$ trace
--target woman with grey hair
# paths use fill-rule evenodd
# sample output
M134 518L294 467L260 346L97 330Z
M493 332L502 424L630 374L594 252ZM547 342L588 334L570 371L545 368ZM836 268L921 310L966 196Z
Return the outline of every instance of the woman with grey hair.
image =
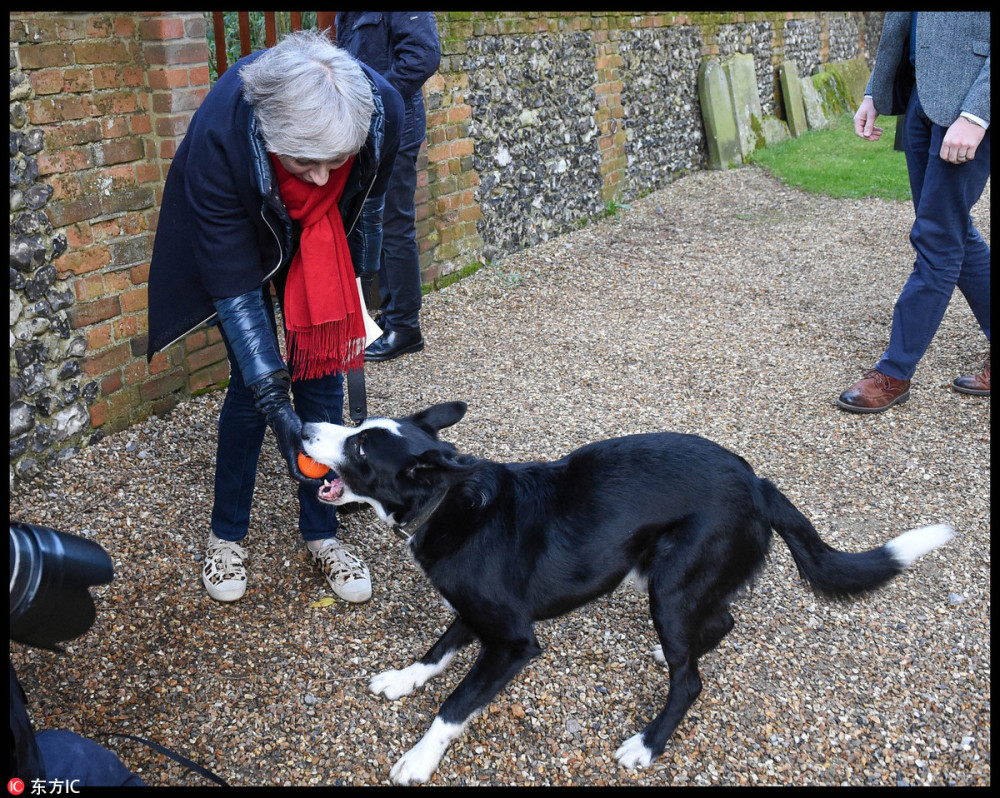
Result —
M241 598L247 586L246 553L241 544L248 533L257 464L267 426L271 426L291 476L298 481L299 530L312 556L337 596L356 603L371 597L370 572L352 547L338 541L336 508L317 501L318 481L303 474L297 461L304 421L343 422L344 373L361 365L366 333L354 275L374 274L379 265L383 198L398 146L403 113L401 96L379 75L333 45L324 33L304 31L287 35L276 47L246 56L221 76L196 112L170 166L165 185L150 268L148 359L206 322L219 326L230 362L230 380L220 415L211 529L201 578L211 597L224 602ZM271 290L280 302L285 325L286 359L280 352Z

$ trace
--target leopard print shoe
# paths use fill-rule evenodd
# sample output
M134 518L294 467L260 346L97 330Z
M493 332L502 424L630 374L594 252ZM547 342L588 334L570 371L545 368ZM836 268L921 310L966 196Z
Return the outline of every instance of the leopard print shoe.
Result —
M332 590L341 598L348 602L359 603L369 600L372 593L369 569L357 555L354 546L342 543L335 538L330 538L319 551L310 551L310 556L324 574Z
M202 581L210 596L216 600L226 602L238 600L244 595L247 583L247 573L244 564L246 553L238 543L220 539L211 533L202 571Z

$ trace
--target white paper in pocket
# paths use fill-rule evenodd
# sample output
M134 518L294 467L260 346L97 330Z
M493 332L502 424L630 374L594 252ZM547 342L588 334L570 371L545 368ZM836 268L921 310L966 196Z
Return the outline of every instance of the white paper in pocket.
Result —
M361 306L363 310L366 335L366 348L369 346L383 334L383 330L378 326L372 318L365 304L364 295L361 286L360 278L355 278Z

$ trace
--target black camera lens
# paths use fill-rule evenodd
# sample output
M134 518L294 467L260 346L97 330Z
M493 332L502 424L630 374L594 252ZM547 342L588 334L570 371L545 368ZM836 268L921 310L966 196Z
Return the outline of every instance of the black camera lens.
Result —
M96 613L89 586L111 582L114 576L112 560L98 544L80 537L33 524L10 522L10 639L24 644L61 652L57 643L75 638L87 631L93 623Z

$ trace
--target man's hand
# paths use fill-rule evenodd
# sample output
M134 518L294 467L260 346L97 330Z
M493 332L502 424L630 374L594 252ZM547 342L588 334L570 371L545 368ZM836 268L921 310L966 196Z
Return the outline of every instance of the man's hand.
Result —
M964 117L960 116L948 129L943 140L940 155L941 159L953 164L958 165L974 159L977 149L985 134L985 129L971 122Z
M875 121L879 115L875 108L871 97L866 96L854 117L854 127L856 135L870 141L878 141L884 129L874 126Z

